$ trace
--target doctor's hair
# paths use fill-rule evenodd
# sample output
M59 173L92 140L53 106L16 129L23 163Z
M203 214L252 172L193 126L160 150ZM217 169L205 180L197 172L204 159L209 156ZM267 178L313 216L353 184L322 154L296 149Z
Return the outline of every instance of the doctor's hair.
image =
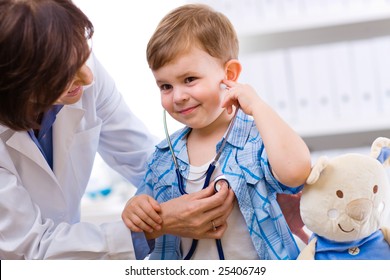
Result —
M214 10L209 6L201 4L187 4L174 9L161 20L148 43L146 52L148 65L152 70L156 70L171 62L180 55L184 54L194 47L197 47L203 50L213 57L220 59L223 64L232 59L238 59L239 45L235 29L229 19L223 14Z
M92 37L94 30L93 25L84 13L69 0L0 0L0 7L0 123L18 131L39 128L39 116L50 108L69 86L78 71L88 58L91 51L87 41Z

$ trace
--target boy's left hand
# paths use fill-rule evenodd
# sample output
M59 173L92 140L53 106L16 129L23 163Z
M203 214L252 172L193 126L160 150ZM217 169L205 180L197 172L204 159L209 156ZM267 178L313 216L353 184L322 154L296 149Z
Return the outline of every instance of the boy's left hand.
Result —
M245 113L249 115L253 115L253 108L256 108L257 104L261 100L254 89L250 85L246 84L242 84L229 80L223 80L223 83L227 86L226 93L225 97L222 104L222 107L227 109L227 111L229 114L233 112L233 107L240 107Z

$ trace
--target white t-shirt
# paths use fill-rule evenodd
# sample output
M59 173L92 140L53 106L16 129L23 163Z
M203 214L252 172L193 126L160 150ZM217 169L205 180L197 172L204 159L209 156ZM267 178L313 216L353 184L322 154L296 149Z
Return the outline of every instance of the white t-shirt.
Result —
M249 232L243 216L240 211L237 201L235 199L233 211L227 219L228 227L221 240L224 253L225 259L258 259L258 256L251 240ZM200 239L194 254L191 259L194 260L206 260L219 259L216 242L216 239ZM189 178L188 178L186 186L186 193L192 193L201 190L203 186L205 179L194 181L202 176L207 170L210 163L204 165L199 167L194 166L190 166ZM183 252L183 256L186 256L191 246L193 239L181 237L181 247ZM211 181L222 173L218 165L217 166L211 178ZM212 224L210 222L210 228L212 228Z

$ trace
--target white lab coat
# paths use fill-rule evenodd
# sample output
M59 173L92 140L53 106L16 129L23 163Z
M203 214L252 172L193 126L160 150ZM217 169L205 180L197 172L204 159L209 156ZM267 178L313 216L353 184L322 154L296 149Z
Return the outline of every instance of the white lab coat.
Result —
M0 259L135 259L130 230L123 223L118 214L118 222L107 223L99 226L92 224L80 222L80 202L88 182L97 150L106 162L135 185L142 179L147 158L153 152L156 139L150 135L142 123L132 114L117 90L114 83L93 55L88 63L94 74L94 83L85 89L82 99L74 105L65 105L59 113L53 126L53 152L54 162L52 171L42 154L26 132L16 132L0 124Z

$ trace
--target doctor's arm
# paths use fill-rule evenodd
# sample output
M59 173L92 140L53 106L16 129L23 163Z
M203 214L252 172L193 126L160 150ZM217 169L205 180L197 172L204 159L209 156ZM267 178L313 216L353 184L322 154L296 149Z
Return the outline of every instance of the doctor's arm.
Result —
M0 164L0 211L1 215L0 232L0 259L123 259L135 259L132 241L127 227L121 221L98 225L80 222L72 224L67 222L61 222L61 214L65 214L59 208L56 213L52 212L44 214L53 202L53 193L40 194L36 193L32 195L44 195L48 205L38 206L24 187L20 183L16 176Z

